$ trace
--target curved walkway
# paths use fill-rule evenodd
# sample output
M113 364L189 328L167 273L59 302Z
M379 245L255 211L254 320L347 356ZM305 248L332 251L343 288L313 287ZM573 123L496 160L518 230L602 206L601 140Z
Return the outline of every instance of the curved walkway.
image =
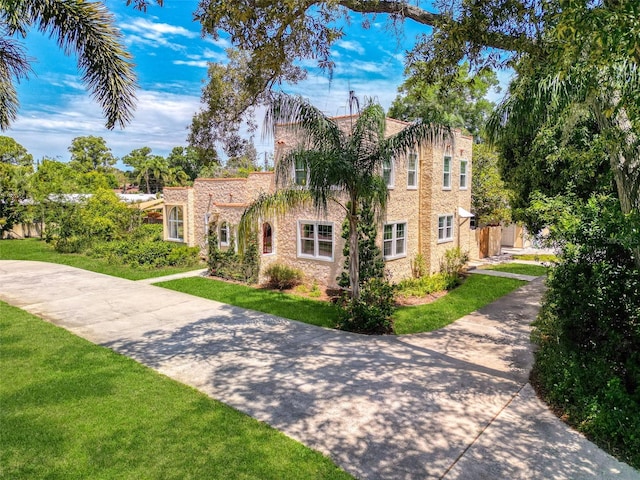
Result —
M324 329L214 302L157 287L59 265L35 262L0 261L0 299L51 321L84 338L127 355L279 429L290 436L326 454L347 471L361 479L549 479L606 478L640 479L640 473L617 461L565 426L539 401L527 382L532 360L529 327L537 312L543 287L540 279L437 332L406 336L370 337Z

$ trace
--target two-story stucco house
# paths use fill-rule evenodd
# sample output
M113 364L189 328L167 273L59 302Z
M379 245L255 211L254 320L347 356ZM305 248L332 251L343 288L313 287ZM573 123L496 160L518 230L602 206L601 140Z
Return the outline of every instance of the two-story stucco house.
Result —
M379 231L379 242L392 282L411 276L411 264L417 254L422 254L429 272L437 272L446 250L457 247L476 256L477 245L470 227L472 156L473 139L456 131L451 142L439 146L426 144L411 150L384 165L382 173L389 189L388 205ZM215 221L219 228L218 237L221 248L225 248L233 238L244 209L262 193L275 192L275 175L271 172L258 172L241 179L197 179L192 187L165 188L164 236L166 240L180 242L205 249L209 222ZM343 240L341 236L344 211L336 205L330 205L326 214L320 214L311 206L290 211L281 218L264 219L260 225L259 244L262 271L272 263L282 263L302 270L309 279L332 287L343 268ZM297 142L290 130L277 127L275 138L275 161ZM406 127L408 123L387 118L387 135L391 135ZM291 172L292 182L303 184L307 173L301 168ZM350 117L338 117L337 122L345 121Z

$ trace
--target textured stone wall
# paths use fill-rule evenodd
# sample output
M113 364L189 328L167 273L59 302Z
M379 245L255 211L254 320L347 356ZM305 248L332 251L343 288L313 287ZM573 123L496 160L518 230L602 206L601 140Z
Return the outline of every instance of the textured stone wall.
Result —
M425 169L430 169L430 173L424 172L421 178L425 183L421 189L423 209L421 220L423 239L423 253L426 258L430 272L438 272L440 261L448 249L459 247L464 251L474 251L475 236L471 232L469 219L461 218L458 213L458 206L470 212L471 206L471 188L473 139L456 131L454 141L446 145L432 148L430 154L424 154ZM438 218L442 215L454 215L454 230L452 241L438 242ZM443 188L444 164L444 158L445 154L452 156L451 169L451 188ZM460 188L460 159L467 159L467 188Z

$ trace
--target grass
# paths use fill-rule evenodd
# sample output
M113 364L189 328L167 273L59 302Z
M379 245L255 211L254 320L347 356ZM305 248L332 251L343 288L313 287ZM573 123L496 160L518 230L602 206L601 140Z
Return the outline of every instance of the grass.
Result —
M399 308L394 315L395 330L397 334L407 334L432 331L443 327L507 294L525 284L526 282L509 278L495 277L480 275L470 275L463 284L451 291L445 296L429 304L417 306Z
M332 303L304 298L271 290L257 288L201 277L195 277L163 282L155 285L228 304L250 309L318 326L331 328L335 327L337 320L337 309Z
M90 257L80 254L64 254L56 252L49 244L38 239L23 239L19 240L0 240L0 260L26 260L47 262L66 265L118 277L134 280L164 276L205 267L202 265L194 267L170 267L150 269L136 268L125 265L112 264L104 259Z
M547 262L554 262L558 260L557 256L553 254L516 254L511 256L513 259L522 260L532 261Z
M536 276L542 276L546 275L548 271L548 267L543 266L539 265L528 264L510 263L502 263L504 264L494 265L484 268L485 269L505 272L525 275Z
M269 427L189 387L182 385L108 349L94 345L23 311L0 302L0 373L0 477L14 480L44 478L158 479L352 479L325 457Z

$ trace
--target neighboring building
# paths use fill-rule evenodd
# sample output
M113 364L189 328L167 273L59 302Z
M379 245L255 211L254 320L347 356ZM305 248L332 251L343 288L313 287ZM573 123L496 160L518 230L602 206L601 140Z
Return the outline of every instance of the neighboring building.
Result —
M397 281L411 276L411 264L417 254L422 254L429 272L437 272L446 249L458 247L477 258L477 243L470 227L472 156L472 138L456 131L452 143L441 146L426 145L407 152L383 167L382 174L388 184L390 196L379 234L379 241L391 280ZM275 192L275 178L273 172L256 172L243 179L196 179L192 187L164 188L165 211L164 215L165 239L202 247L205 251L208 226L213 220L217 224L220 247L225 248L236 235L236 228L245 208L261 194ZM319 215L312 206L291 211L281 218L264 219L260 227L261 270L273 263L282 263L302 270L308 278L327 285L334 285L343 268L343 252L344 241L341 237L344 212L339 206L330 204L326 215ZM277 128L275 142L275 161L297 142L289 129ZM387 134L392 135L406 127L408 123L387 118ZM292 181L304 185L307 173L301 168L292 170ZM338 123L349 121L349 116L335 119Z

